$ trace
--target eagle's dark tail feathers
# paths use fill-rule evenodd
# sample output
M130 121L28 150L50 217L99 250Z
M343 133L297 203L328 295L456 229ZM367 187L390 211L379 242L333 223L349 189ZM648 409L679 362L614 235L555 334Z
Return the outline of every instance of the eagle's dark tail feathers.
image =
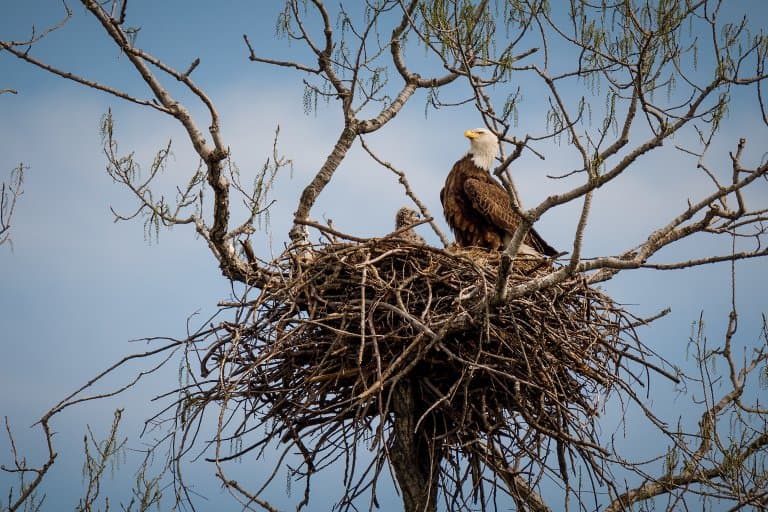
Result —
M529 233L531 238L532 244L535 249L545 255L551 257L555 257L564 254L550 246L532 227Z

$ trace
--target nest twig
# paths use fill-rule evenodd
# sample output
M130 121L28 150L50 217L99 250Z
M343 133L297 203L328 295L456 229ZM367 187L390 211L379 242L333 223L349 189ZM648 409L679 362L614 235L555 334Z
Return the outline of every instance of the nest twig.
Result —
M624 311L605 295L576 278L500 305L491 304L498 255L468 250L445 251L391 237L358 243L335 243L315 248L310 259L287 252L272 264L283 278L260 290L258 296L239 305L237 320L215 327L216 341L197 347L203 376L215 375L187 405L227 404L233 428L228 438L242 441L242 448L218 459L233 458L272 443L291 442L303 456L303 468L298 473L309 475L342 456L349 458L359 440L366 439L376 455L366 470L345 472L346 499L350 500L370 486L386 463L388 433L391 429L393 389L407 382L417 398L417 429L428 430L425 441L438 460L468 459L472 468L482 463L496 473L524 474L533 486L546 471L567 480L569 468L578 460L599 480L603 478L600 460L608 455L595 432L595 419L602 403L615 387L639 378L629 366L647 358ZM519 260L510 279L520 282L551 271L551 263L538 260ZM462 488L470 477L455 464L446 465L457 469L441 476L443 487ZM484 479L472 472L472 490L475 496ZM557 459L547 456L556 447Z

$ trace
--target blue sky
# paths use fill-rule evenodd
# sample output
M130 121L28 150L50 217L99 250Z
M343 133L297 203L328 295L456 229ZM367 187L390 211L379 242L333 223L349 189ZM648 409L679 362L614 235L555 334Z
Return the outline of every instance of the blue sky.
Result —
M100 118L112 108L121 149L133 152L146 169L156 150L173 138L174 158L159 185L167 190L185 181L198 162L178 125L160 114L46 74L0 52L0 88L18 89L18 94L0 94L0 177L20 162L29 168L14 221L13 248L0 247L0 345L4 353L0 382L0 415L8 416L19 447L33 463L42 457L39 431L28 427L58 400L117 359L144 346L127 341L152 336L183 337L188 316L198 313L192 323L215 311L216 302L232 293L211 254L189 227L160 232L159 241L147 242L141 222L113 223L110 206L130 211L130 197L106 175L99 133ZM305 114L299 73L248 62L241 34L247 33L258 52L274 58L306 57L300 45L275 38L275 19L280 2L229 1L216 4L178 1L135 1L130 4L130 15L141 28L139 45L182 70L198 56L202 61L194 76L219 107L224 138L244 176L252 175L270 154L274 129L281 125L280 150L294 162L293 172L281 174L276 185L269 232L258 232L252 240L263 258L280 252L300 190L324 160L342 124L334 104ZM637 170L598 192L584 246L588 255L614 254L643 239L653 228L683 210L687 199L699 197L709 186L690 157L681 156L671 145L637 163ZM728 310L729 265L674 272L627 271L604 286L611 295L641 316L670 306L673 313L640 332L645 342L679 365L691 364L685 351L692 324L703 310L711 338L721 336ZM424 113L425 95L420 92L387 128L367 140L386 159L409 173L412 186L444 227L437 193L451 164L467 150L462 130L482 124L471 106ZM126 407L124 430L133 448L142 445L137 436L143 421L158 408L149 399L175 385L176 373L172 367L126 395L64 412L54 424L59 459L45 488L50 500L73 508L81 493L82 436L88 423L101 433L107 430L113 408ZM391 232L394 213L404 200L394 175L370 162L356 145L313 211L314 219L333 218L336 228L365 237ZM80 5L73 5L74 16L64 29L34 47L33 54L53 64L147 96L125 58L120 58ZM749 139L744 160L749 166L761 162L768 133L755 114L753 93L737 93L718 142L710 149L712 167L729 172L728 154L743 135ZM547 146L545 162L527 153L514 170L525 206L532 206L554 190L574 185L545 178L574 169L573 151L564 144ZM765 261L749 261L737 265L738 304L741 312L739 343L746 348L759 344L759 324L768 283ZM39 29L62 18L61 4L48 0L5 0L0 6L0 39L23 39L34 22ZM556 247L569 246L579 204L552 210L537 225L537 230ZM651 400L670 421L688 412L688 401L663 392ZM537 111L536 90L528 90L518 129L543 123L543 112ZM226 499L207 476L212 469L199 462L191 471L212 501ZM750 22L756 27L768 27L768 7L760 1L749 4ZM678 250L693 254L705 248L727 251L728 244L697 239ZM321 476L315 485L320 501L335 491L333 474ZM131 471L122 471L110 490L124 497ZM258 473L262 464L250 461L235 470L238 474ZM280 505L293 502L278 485L270 496ZM0 463L10 463L7 439L0 437ZM763 183L750 199L765 204L768 194ZM12 481L0 473L0 493Z

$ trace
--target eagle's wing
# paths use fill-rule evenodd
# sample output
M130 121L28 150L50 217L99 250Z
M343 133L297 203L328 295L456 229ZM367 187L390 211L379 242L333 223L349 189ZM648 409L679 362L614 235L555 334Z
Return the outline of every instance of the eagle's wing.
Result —
M506 191L500 186L496 184L473 178L470 178L464 181L464 190L474 209L489 222L510 233L514 232L517 228L519 224L519 217L512 208L510 199Z
M464 189L471 202L474 209L491 223L511 234L518 228L520 220L519 216L514 210L508 194L500 185L471 177L464 182ZM532 227L524 241L546 256L555 256L559 254L557 250L550 246Z

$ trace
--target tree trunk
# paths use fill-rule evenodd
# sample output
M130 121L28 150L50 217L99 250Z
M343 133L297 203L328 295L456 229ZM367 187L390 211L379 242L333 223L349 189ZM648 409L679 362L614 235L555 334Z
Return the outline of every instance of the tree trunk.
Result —
M402 496L405 512L436 512L438 474L440 458L439 449L430 450L428 437L431 430L426 422L422 422L417 433L415 430L416 424L422 413L426 410L424 405L416 395L415 386L408 379L399 382L392 395L392 410L394 414L392 435L389 449L391 461Z

